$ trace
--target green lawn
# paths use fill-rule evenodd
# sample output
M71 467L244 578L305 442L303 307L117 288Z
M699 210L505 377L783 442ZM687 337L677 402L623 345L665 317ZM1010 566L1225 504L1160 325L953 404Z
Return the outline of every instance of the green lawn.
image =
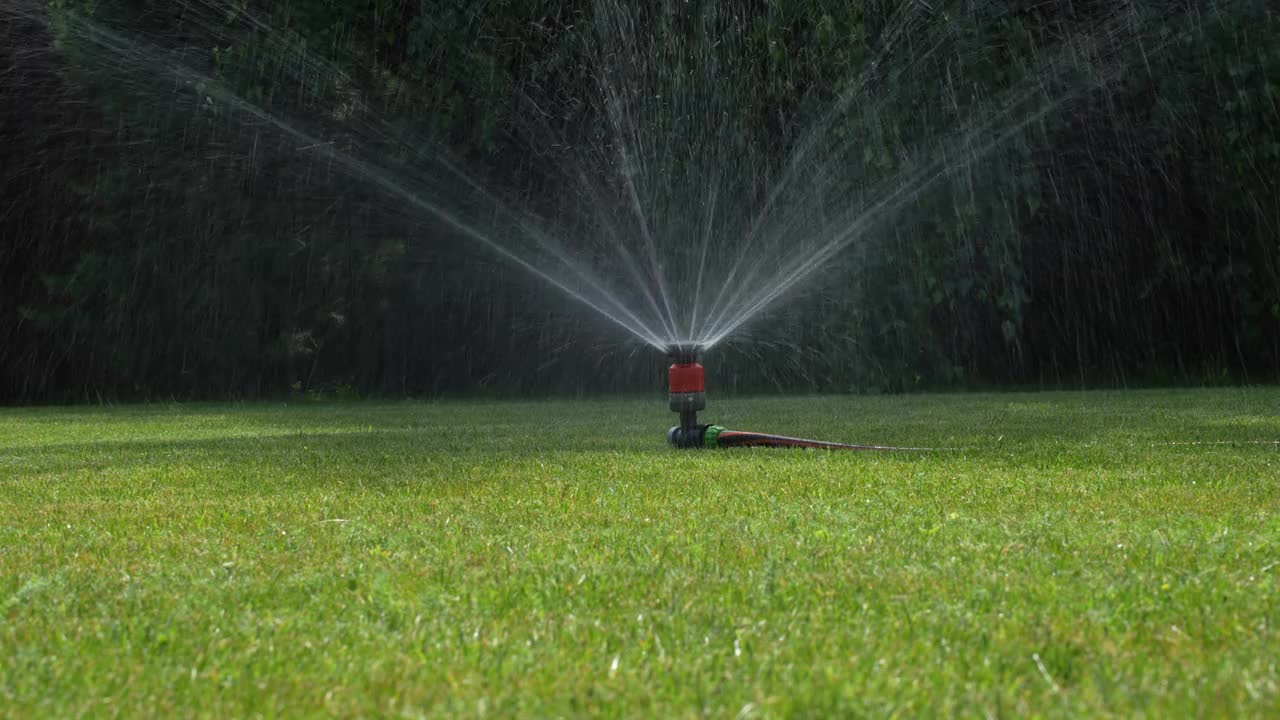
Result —
M1280 709L1280 389L1230 390L713 400L707 418L737 429L786 432L829 439L949 448L929 453L871 454L781 450L673 451L664 447L665 399L584 402L192 405L0 410L0 716L197 715L222 718L283 715L755 716L1273 716Z

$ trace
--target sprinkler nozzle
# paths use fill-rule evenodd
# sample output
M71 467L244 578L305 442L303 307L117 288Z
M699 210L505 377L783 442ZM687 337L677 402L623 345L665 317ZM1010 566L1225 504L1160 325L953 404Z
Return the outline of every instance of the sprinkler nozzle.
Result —
M699 362L703 348L697 344L689 343L674 343L666 346L666 353L671 360L673 364L681 365L688 364L696 364Z

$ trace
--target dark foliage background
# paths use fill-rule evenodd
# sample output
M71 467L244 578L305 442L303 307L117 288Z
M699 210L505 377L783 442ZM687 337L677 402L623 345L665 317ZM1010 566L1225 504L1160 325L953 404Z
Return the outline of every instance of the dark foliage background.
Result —
M660 387L663 360L495 257L450 240L448 231L389 206L385 198L262 145L258 133L182 107L162 112L155 87L102 83L56 20L69 11L161 29L161 37L246 93L271 93L272 58L251 26L226 44L211 44L191 28L180 3L49 1L47 15L11 13L0 25L0 401L255 397L300 393L404 395L642 390ZM709 357L718 390L892 391L956 386L1270 382L1280 377L1280 13L1266 0L1212 2L1132 2L1126 7L1162 46L1129 71L1024 131L997 154L916 203L875 240L838 259L810 291L791 296ZM547 171L549 150L523 132L528 96L557 99L554 133L571 141L599 131L598 119L573 99L594 86L590 0L297 0L253 4L271 28L282 28L359 81L387 117L417 127L532 206L571 202ZM741 109L745 122L777 137L781 154L797 129L787 122L867 61L898 3L810 0L737 2L749 30L741 43L759 74ZM915 133L936 120L930 108L1011 85L1054 40L1092 23L1109 3L969 0L938 17L962 48L921 71L927 81L889 106L891 135ZM1185 18L1176 28L1158 26L1173 8Z

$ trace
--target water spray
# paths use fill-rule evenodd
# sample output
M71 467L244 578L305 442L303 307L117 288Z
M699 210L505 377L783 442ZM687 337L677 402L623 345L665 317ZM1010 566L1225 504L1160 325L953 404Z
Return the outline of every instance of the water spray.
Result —
M702 348L693 344L668 345L667 351L672 363L668 370L669 392L669 408L680 415L680 424L668 430L668 441L674 448L791 447L818 449L880 451L922 449L869 445L860 445L805 439L762 433L730 430L717 425L698 423L697 413L706 407L705 370L700 361Z

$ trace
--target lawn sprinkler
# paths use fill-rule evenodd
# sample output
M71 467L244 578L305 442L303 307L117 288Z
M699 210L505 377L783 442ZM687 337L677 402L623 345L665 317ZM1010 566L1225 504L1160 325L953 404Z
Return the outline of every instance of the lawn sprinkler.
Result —
M902 450L917 450L922 448L905 448L882 446L848 444L804 439L754 432L733 431L717 425L698 423L697 413L706 407L704 366L700 363L702 348L695 344L671 345L666 349L672 363L668 370L669 392L669 408L680 415L680 424L668 430L668 442L676 448L785 447L873 451Z
M667 349L672 362L668 370L669 392L669 406L672 411L679 413L681 423L668 431L668 441L673 447L680 448L707 447L706 439L712 426L697 424L697 412L706 408L704 367L700 363L701 349L694 345L675 345Z

